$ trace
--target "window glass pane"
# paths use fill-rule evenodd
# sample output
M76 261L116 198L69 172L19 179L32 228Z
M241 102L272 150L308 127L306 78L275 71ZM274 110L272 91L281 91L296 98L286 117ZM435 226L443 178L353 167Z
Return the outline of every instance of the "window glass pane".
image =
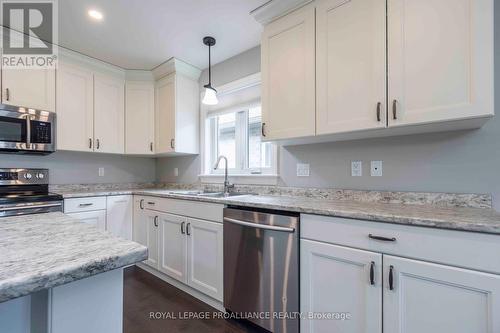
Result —
M261 143L261 106L249 109L248 114L248 159L249 169L267 168L271 166L271 143Z
M217 117L217 155L223 155L227 157L228 161L228 168L235 168L236 164L236 113L231 113L229 114L221 115ZM221 167L225 167L222 164Z

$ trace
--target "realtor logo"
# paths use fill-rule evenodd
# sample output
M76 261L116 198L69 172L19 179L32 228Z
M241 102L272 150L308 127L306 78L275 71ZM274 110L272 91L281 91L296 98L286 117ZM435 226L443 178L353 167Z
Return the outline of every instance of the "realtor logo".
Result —
M57 46L53 45L57 43L57 0L1 0L2 36L2 64L4 68L18 69L37 68L55 68L57 63Z

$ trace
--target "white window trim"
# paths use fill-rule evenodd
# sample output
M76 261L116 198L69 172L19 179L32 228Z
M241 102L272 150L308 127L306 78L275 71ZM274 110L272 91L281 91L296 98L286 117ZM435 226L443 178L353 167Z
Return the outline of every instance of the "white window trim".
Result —
M210 155L210 152L206 152L206 140L209 140L206 135L213 135L210 133L206 133L205 124L208 113L206 108L201 103L200 112L200 136L200 153L201 159L200 159L202 174L199 175L199 178L202 183L224 183L224 177L223 173L219 174L207 173L208 169L212 167L208 161L207 155ZM271 170L264 174L230 174L229 177L231 182L238 184L261 185L277 185L279 180L278 167L278 148L277 144L273 144L273 158ZM232 93L243 89L252 87L261 84L261 73L259 72L215 88L217 89L219 96Z

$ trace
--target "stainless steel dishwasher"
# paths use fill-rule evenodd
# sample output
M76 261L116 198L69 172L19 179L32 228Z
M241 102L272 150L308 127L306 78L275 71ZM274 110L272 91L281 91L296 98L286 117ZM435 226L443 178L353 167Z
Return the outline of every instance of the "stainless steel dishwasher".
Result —
M299 237L299 215L281 212L230 207L224 209L224 307L239 317L243 316L251 322L272 332L279 333L292 333L299 332Z

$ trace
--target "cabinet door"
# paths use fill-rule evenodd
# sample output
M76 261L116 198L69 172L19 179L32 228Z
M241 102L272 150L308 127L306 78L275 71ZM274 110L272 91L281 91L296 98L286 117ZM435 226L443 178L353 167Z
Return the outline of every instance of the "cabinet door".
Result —
M57 145L57 150L84 151L93 151L93 76L92 72L76 65L68 64L60 62L58 67L57 74Z
M396 126L463 119L493 114L493 0L388 0L389 102L389 126Z
M316 13L317 27L316 71L317 79L317 134L327 134L386 127L386 0L354 0L350 1L340 0L320 0L317 5Z
M107 231L111 232L113 235L127 239L132 241L132 213L133 209L132 202L132 197L129 195L123 195L119 196L107 196L107 219L106 217L107 224Z
M55 77L57 72L53 69L2 69L2 102L9 105L20 106L49 111L55 111L55 96L56 84Z
M466 333L487 333L500 332L500 276L419 261L389 256L384 256L384 275L386 276L383 290L384 304L384 333L439 333L443 332ZM388 282L391 266L393 279L393 290L390 290Z
M75 218L85 223L93 225L104 232L106 229L106 211L104 210L99 210L97 211L93 211L67 214L67 215Z
M157 82L155 95L156 101L156 153L167 153L175 151L175 121L176 103L175 98L176 94L175 79L175 73L164 78Z
M353 333L382 333L382 258L381 254L317 242L305 240L301 240L301 292L301 312L306 314L314 313L318 314L327 313L349 314L350 318L345 320L337 319L330 320L320 319L301 320L301 332L328 333L332 332ZM371 279L371 272L373 268L373 285Z
M223 301L223 224L194 219L188 219L187 229L188 235L188 284L192 287L218 300Z
M154 82L126 82L125 105L126 115L125 120L126 124L125 135L125 142L126 146L125 150L127 154L153 154L154 150Z
M124 154L124 80L110 76L98 75L94 75L94 127L95 151L106 153L117 153Z
M157 212L149 211L145 211L146 233L146 245L148 249L148 259L144 262L153 268L158 269L159 263L159 217Z
M261 51L262 79L262 112L265 140L282 139L315 135L315 9L313 5L308 5L267 25L264 29L261 43L262 47Z
M161 213L159 216L160 240L160 259L159 270L169 276L175 279L185 283L187 282L187 243L186 245L187 240L185 232L186 222L186 218L175 215Z

